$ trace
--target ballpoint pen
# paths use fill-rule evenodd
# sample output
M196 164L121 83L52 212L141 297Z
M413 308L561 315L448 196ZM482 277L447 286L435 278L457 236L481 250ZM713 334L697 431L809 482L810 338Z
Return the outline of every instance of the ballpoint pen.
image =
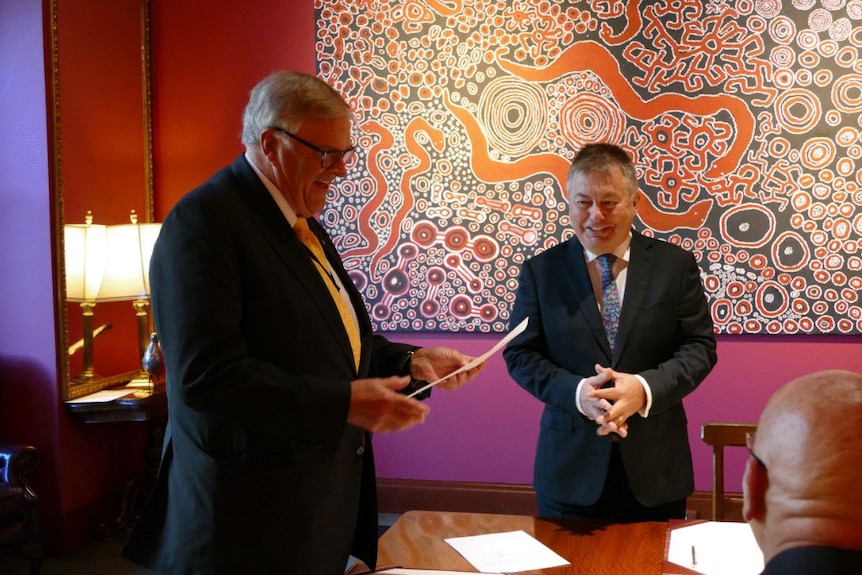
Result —
M697 565L696 554L695 546L693 544L691 547L691 564L693 567Z

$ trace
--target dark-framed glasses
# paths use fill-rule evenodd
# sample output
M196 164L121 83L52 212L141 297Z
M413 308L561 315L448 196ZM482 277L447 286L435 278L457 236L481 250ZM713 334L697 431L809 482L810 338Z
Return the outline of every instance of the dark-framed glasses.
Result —
M356 147L352 146L344 150L325 150L307 141L284 129L276 126L271 126L270 128L291 138L320 154L320 164L322 168L327 169L332 167L341 159L346 166L350 165L356 157Z
M759 466L765 470L767 470L767 467L763 460L755 454L753 450L755 442L755 433L750 433L746 435L746 447L750 455L756 462Z

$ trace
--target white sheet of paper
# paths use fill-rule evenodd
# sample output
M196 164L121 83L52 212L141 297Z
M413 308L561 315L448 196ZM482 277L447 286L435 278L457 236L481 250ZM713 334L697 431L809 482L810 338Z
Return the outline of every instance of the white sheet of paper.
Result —
M764 567L762 554L748 524L739 522L705 522L675 529L670 532L670 542L668 552L668 560L673 563L697 571L706 575L758 575ZM695 550L696 565L692 565L692 546Z
M445 376L437 380L426 385L410 394L408 397L412 397L422 392L459 373L469 370L485 361L500 350L515 337L521 333L527 327L529 318L525 318L521 323L512 330L500 341L488 351L467 364Z
M132 393L134 392L129 389L122 389L120 390L104 390L68 401L65 403L102 403L109 402Z
M479 571L497 573L506 573L555 567L569 564L570 563L524 531L515 531L445 539L445 541L457 551Z

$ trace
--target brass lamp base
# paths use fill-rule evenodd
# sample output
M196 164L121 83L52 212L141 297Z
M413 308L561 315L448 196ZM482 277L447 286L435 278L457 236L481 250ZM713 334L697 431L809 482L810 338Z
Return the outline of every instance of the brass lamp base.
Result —
M151 389L154 387L154 383L148 374L142 372L132 379L125 387L138 388L142 388Z

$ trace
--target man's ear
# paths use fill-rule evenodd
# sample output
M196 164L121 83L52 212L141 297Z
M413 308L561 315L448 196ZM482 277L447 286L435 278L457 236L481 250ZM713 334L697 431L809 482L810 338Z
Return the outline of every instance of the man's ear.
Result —
M753 458L748 458L743 479L743 492L744 496L742 512L744 520L750 523L752 520L761 521L765 518L766 510L765 498L769 480L766 470Z
M265 130L260 136L260 147L262 152L265 157L270 158L271 154L275 153L277 146L277 141L278 137L273 130Z

